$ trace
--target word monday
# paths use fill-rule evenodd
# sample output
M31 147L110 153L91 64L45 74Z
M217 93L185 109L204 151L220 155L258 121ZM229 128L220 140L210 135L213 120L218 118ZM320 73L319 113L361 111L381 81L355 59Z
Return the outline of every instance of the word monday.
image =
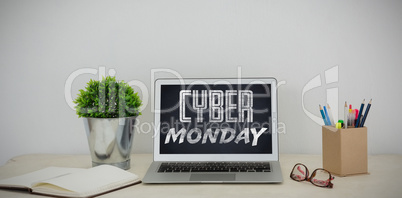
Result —
M185 136L187 141L190 144L195 144L199 142L202 138L201 144L207 143L207 138L212 144L217 142L218 136L221 130L221 136L218 144L225 144L229 143L234 140L237 145L243 139L245 144L250 143L250 130L253 137L252 146L257 146L258 140L261 135L268 129L266 128L261 128L259 132L254 128L248 129L250 128L244 128L236 137L236 132L234 129L230 128L217 129L214 131L211 129L207 129L203 136L201 129L197 128L190 129L187 134L187 129L183 128L176 133L174 129L175 128L171 128L167 134L164 144L168 144L171 138L174 143L179 139L178 144L183 144ZM195 138L194 136L195 133Z
M225 114L225 121L229 123L230 122L244 122L245 120L244 114L246 114L246 122L253 122L253 92L250 90L226 90L225 93L221 90L201 90L200 93L196 90L181 90L179 100L180 104L179 115L180 122L191 122L191 118L186 115L186 107L191 106L186 103L191 99L187 99L187 97L192 97L192 109L197 112L196 122L203 122L203 112L208 109L209 113L209 122L223 122ZM237 112L238 117L232 117L232 112ZM234 97L237 97L237 103L234 103Z

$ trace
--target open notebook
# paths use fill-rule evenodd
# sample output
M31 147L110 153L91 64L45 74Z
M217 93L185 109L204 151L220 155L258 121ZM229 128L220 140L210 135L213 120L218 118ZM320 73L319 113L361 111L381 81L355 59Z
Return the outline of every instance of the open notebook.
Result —
M0 188L7 189L25 189L34 194L39 194L63 197L92 197L132 185L136 184L141 182L138 176L134 174L116 167L108 165L102 165L88 169L72 168L50 167L33 172L27 174L6 179L0 180Z

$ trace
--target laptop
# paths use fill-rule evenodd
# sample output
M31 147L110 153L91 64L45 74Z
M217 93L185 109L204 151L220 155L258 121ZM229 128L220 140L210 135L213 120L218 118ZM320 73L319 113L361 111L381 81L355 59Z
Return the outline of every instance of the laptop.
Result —
M154 107L155 113L155 125L153 161L143 179L143 183L279 183L283 181L279 159L278 149L277 112L277 81L273 78L233 78L229 79L159 79L155 81Z

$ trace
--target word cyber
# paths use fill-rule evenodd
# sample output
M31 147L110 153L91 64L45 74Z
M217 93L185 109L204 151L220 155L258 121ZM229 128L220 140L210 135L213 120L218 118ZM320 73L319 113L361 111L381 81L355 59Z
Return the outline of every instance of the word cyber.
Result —
M192 90L182 90L179 94L179 119L181 123L188 123L192 121L191 117L186 114L186 111L191 111L196 112L196 122L204 122L203 111L208 111L209 122L212 123L222 122L225 120L226 123L244 122L253 122L253 92L250 90L227 90L224 92L221 90ZM201 142L201 144L205 144L209 141L211 143L227 144L233 141L237 144L242 140L247 145L250 141L250 131L253 137L251 146L257 146L259 137L268 129L263 127L259 131L255 128L245 128L236 135L236 130L228 127L224 128L208 128L204 133L198 128L194 128L189 130L183 127L179 130L174 128L170 128L166 136L164 144L167 144L171 142L181 144L186 140L190 144L195 144ZM233 117L233 112L238 115ZM221 136L217 142L219 134Z
M192 98L192 109L197 112L197 122L203 122L203 113L207 108L209 111L209 122L222 122L224 113L226 112L225 117L226 122L245 122L244 116L246 112L247 118L246 122L253 122L253 92L250 90L225 90L225 107L224 104L223 90L209 90L208 96L207 94L208 90L202 90L200 95L197 90L189 91L191 90L181 90L179 102L180 102L180 109L179 114L180 122L191 122L191 118L185 115L187 105L185 104L190 100L185 100L188 98ZM237 108L238 118L232 116L232 111L236 111ZM237 95L237 105L233 100ZM209 109L208 107L207 102L209 97Z

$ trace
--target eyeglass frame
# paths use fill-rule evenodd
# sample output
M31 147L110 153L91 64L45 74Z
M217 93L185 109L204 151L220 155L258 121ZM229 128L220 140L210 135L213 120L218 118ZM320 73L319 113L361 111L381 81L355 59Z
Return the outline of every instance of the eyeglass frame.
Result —
M304 181L308 181L314 185L320 187L329 188L333 188L333 184L331 182L334 178L328 170L322 168L318 168L313 171L311 175L312 176L308 176L310 175L307 166L301 163L296 163L298 164L295 164L290 173L290 178L295 181L299 182ZM311 179L312 177L313 179L315 175L317 170L321 170L325 171L329 174L328 183L326 186L321 186L314 183L313 182ZM306 170L305 177L303 180L297 180L292 177L293 170L299 165L303 166Z

